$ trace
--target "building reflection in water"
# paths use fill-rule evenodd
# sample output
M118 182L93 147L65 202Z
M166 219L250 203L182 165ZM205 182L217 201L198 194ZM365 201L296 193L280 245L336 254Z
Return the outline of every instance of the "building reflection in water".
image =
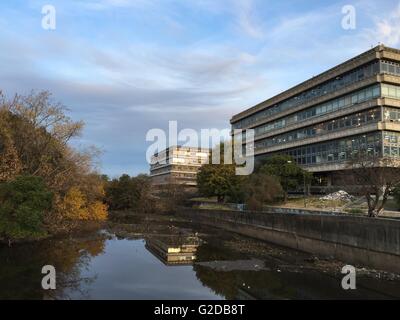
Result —
M196 253L201 241L197 236L169 236L162 236L152 237L146 240L146 249L150 252L162 262L166 265L170 266L177 265L192 265L196 258Z

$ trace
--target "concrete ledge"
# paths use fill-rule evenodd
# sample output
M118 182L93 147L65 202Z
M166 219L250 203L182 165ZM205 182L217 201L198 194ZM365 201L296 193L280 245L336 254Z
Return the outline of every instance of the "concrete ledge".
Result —
M304 214L299 212L295 213L280 213L276 212L266 213L227 211L192 209L180 209L179 215L196 222L220 228L276 244L326 257L332 257L348 264L362 265L393 272L400 273L400 221L389 219L375 219L364 217L353 217L330 214L326 212Z

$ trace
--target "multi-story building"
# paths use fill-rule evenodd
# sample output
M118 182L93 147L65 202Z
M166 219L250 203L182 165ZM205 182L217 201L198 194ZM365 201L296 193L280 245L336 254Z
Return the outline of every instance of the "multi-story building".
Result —
M255 130L254 153L257 161L278 153L290 155L299 164L314 174L321 185L339 185L340 173L346 169L346 160L350 159L353 153L362 150L377 156L399 157L400 149L400 50L380 45L263 102L232 117L231 122L233 129L244 129L251 128Z
M209 149L191 147L177 146L172 146L152 156L150 168L150 175L153 185L174 184L180 184L190 186L196 186L197 172L202 165L208 163L210 151Z

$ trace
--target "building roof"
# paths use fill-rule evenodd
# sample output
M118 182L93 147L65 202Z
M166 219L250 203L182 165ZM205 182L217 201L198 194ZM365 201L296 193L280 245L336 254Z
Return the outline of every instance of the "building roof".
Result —
M301 83L252 107L241 112L233 116L230 121L232 124L259 111L272 106L278 103L295 96L304 91L310 89L338 76L373 60L382 58L396 60L400 60L400 50L382 45L379 45L371 49L344 62L324 72Z

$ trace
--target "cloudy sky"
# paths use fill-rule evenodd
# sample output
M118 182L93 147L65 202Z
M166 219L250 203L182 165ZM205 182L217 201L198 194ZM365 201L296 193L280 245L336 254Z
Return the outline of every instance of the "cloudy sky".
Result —
M289 1L243 0L14 0L0 2L0 88L8 97L17 92L24 94L34 90L50 90L55 100L63 102L70 110L70 116L77 120L82 119L87 123L82 137L74 143L78 146L98 145L104 152L102 158L102 171L112 176L124 173L135 174L148 171L145 153L150 143L145 140L147 130L154 128L168 128L168 120L177 120L179 129L229 128L229 120L232 115L274 95L380 43L396 47L400 47L400 2L392 0L329 1L297 0ZM42 29L43 5L53 5L56 10L56 30ZM342 7L350 4L356 9L356 29L342 28Z

